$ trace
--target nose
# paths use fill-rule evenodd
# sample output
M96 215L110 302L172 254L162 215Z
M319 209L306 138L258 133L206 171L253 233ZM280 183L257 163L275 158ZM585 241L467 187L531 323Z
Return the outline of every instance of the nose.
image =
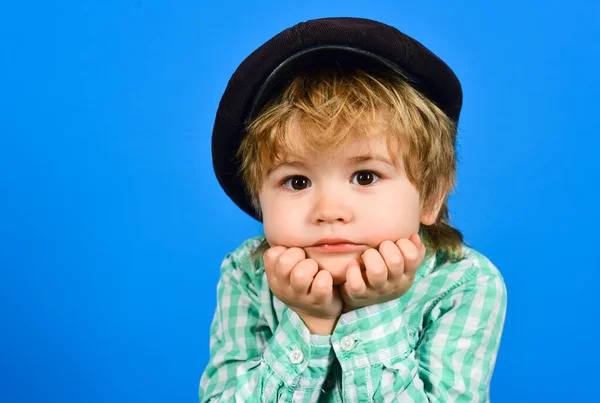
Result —
M330 190L319 192L312 212L311 221L315 224L349 223L353 218L353 213L351 208L348 203L344 201L342 195Z

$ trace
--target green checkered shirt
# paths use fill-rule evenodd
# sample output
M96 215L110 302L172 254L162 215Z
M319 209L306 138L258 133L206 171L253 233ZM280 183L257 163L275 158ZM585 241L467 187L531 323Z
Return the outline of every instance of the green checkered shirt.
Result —
M501 274L489 260L473 249L463 246L463 259L456 263L436 264L435 256L426 259L418 270L412 288L399 299L354 310L341 316L332 335L311 335L299 316L280 301L270 291L261 258L253 262L250 255L264 238L258 237L245 241L237 250L226 257L221 268L216 311L211 325L210 360L200 381L199 397L202 402L430 402L489 402L489 386L500 342L506 311L506 287Z

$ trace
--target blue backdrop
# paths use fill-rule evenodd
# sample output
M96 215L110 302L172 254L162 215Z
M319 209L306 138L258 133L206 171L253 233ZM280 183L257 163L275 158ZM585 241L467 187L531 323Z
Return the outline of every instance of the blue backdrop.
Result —
M260 226L235 207L218 186L211 166L210 137L218 101L231 74L246 55L277 32L299 21L323 16L358 16L382 20L417 38L448 62L462 81L465 99L460 125L458 188L450 200L451 215L469 243L489 257L504 274L508 289L508 315L491 388L493 402L573 402L598 400L594 388L600 357L597 339L599 262L594 218L599 180L598 162L600 23L600 4L596 1L507 1L490 6L479 2L326 1L172 2L123 1L27 2L3 5L0 14L0 321L0 402L196 402L198 382L208 359L209 332L221 259L243 240L260 232Z

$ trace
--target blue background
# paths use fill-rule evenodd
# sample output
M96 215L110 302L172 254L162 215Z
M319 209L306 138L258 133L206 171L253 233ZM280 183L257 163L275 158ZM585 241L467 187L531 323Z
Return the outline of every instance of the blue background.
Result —
M491 388L493 402L568 402L596 400L595 381L600 358L596 323L600 316L597 300L598 267L596 224L599 111L600 3L578 1L484 2L311 1L264 1L246 2L140 1L22 2L19 6L5 2L0 13L0 321L0 402L196 402L198 383L208 358L209 338L220 261L243 240L260 232L260 226L233 205L217 184L211 166L210 137L217 104L231 74L249 53L277 32L302 20L327 16L358 16L377 19L397 27L426 44L457 72L466 95L460 125L458 186L450 201L451 215L468 242L489 257L503 273L508 287L508 316Z

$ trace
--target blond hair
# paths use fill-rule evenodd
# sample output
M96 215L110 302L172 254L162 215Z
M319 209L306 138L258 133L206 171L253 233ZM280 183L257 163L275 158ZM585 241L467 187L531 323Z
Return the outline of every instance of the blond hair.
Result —
M353 141L358 136L372 136L387 133L388 148L395 164L402 160L408 177L418 190L422 204L422 213L432 212L442 203L438 215L433 225L421 224L420 233L429 253L436 254L443 259L460 260L463 240L461 232L450 225L447 198L455 186L457 161L455 147L457 133L455 124L436 105L401 78L380 74L367 73L359 70L348 72L330 70L303 74L293 79L280 96L265 107L262 111L247 127L247 133L238 150L237 156L241 161L240 172L255 209L260 215L259 191L270 169L277 163L288 156L298 155L304 147L321 152L333 152ZM301 139L290 135L295 124L303 135ZM265 241L257 252L261 253L269 247ZM373 131L374 127L386 129L382 131Z

